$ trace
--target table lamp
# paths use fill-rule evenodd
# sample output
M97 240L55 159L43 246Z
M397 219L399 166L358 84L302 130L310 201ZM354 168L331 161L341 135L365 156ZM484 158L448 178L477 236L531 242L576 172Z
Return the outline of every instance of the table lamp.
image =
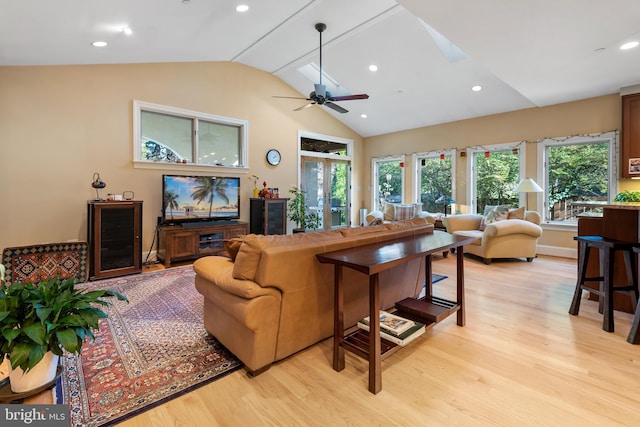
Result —
M455 200L449 196L446 196L444 195L435 200L435 203L443 203L444 205L444 216L448 215L447 214L446 209L447 205L452 204L450 203L455 203Z

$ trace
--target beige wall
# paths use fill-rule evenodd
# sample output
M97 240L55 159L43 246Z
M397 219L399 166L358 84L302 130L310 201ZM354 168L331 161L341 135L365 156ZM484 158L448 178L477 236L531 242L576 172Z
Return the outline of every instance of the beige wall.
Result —
M457 148L457 149L523 141L527 141L526 148L526 176L536 177L536 141L546 137L561 137L610 131L621 128L621 100L618 94L599 97L575 102L494 115L367 138L365 140L364 188L370 192L365 196L366 206L370 204L371 175L369 158L390 155L407 154L435 150ZM576 248L572 238L575 232L567 232L546 230L539 244L554 247ZM467 158L461 158L458 154L456 166L456 198L459 203L466 204L466 180ZM412 168L409 155L405 164L405 200L410 200ZM640 190L640 183L626 179L619 188ZM529 197L529 208L536 208L535 197ZM397 147L403 147L400 152Z
M2 149L0 164L1 203L0 208L0 248L34 244L86 239L86 202L96 196L90 185L94 171L98 172L107 185L100 195L133 191L136 199L143 200L143 256L150 249L156 220L161 210L161 174L175 171L135 169L132 162L132 99L241 119L249 121L249 174L256 174L271 187L279 187L282 194L297 181L297 138L299 129L355 140L354 183L359 186L363 159L362 138L318 107L299 112L291 111L300 104L295 100L273 99L273 95L300 95L279 79L267 73L241 64L208 62L147 64L32 67L0 67L0 142ZM248 199L251 195L252 183L242 174L242 219L248 221ZM282 154L282 163L276 167L267 166L265 155L268 148L277 148ZM361 194L354 194L354 201L363 200ZM357 202L353 219L357 221Z

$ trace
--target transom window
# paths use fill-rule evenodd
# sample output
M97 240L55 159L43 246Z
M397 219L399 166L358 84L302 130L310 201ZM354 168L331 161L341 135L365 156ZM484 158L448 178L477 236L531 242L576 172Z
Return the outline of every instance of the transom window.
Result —
M246 167L247 159L247 134L248 122L219 116L138 101L134 101L134 161L138 164L143 163L184 163L212 167Z

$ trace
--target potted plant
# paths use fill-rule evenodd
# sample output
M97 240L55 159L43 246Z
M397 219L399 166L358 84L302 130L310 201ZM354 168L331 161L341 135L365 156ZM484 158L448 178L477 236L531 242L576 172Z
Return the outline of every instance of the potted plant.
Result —
M314 230L320 227L320 216L316 213L308 213L306 210L306 199L305 192L293 185L289 191L293 196L289 201L288 207L289 211L288 218L297 224L297 228L293 230L294 233L299 232L303 232L308 229Z
M9 357L12 369L10 376L11 388L13 392L26 392L37 388L55 379L58 360L65 350L79 355L85 339L95 339L93 331L98 329L99 319L108 317L101 308L110 305L102 297L115 297L119 300L128 301L125 296L110 290L89 290L76 288L76 278L61 280L58 276L38 283L14 283L0 288L0 353Z

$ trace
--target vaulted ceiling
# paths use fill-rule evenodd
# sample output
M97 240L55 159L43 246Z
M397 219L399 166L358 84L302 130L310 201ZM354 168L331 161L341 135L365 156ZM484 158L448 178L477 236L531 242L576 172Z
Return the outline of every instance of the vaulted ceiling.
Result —
M262 69L282 79L305 97L313 90L313 64L319 66L318 33L313 26L320 21L328 25L323 35L323 69L327 85L340 84L333 94L368 93L370 99L338 102L349 113L328 112L364 137L515 110L548 105L614 93L625 87L640 84L640 47L620 51L622 43L640 39L640 0L547 0L525 1L484 0L239 0L233 3L226 0L19 0L0 0L0 66L27 65L96 64L191 61L234 61ZM306 100L273 98L271 102L299 108ZM240 3L248 4L249 10L241 14L234 9ZM99 39L109 44L101 49L90 45ZM483 88L476 93L470 89L476 84ZM128 36L121 30L125 27L132 29ZM368 69L373 64L379 68L375 72ZM312 81L303 71L311 70Z

